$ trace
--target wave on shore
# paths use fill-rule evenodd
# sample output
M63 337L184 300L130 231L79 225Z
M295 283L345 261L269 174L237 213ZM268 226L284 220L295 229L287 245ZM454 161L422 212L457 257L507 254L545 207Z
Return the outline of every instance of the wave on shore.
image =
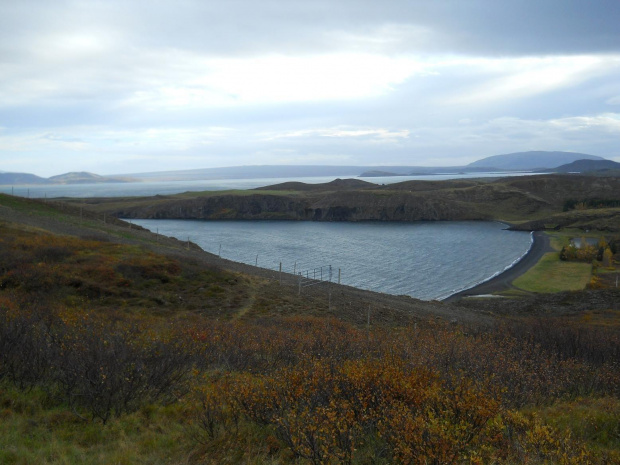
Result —
M503 269L497 272L491 276L470 286L465 287L461 289L452 291L448 294L439 298L438 300L443 301L455 296L463 292L474 289L479 286L492 280L499 277L513 268L519 263L531 252L533 248L535 243L536 237L532 231L530 234L530 246L521 256L517 258Z

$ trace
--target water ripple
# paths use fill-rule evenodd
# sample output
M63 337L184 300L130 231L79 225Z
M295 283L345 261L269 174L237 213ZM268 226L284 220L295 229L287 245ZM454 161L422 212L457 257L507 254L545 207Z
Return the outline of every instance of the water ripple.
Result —
M283 270L289 272L310 269L331 264L335 270L341 269L342 284L394 294L404 294L427 300L444 298L457 291L471 287L492 277L511 266L527 253L533 241L529 233L506 231L504 225L496 222L427 222L405 223L334 223L266 221L252 222L177 220L136 220L133 222L153 231L157 229L162 234L197 243L205 250L217 254L221 245L223 258L254 265L258 257L258 265L266 268L277 269L282 261Z

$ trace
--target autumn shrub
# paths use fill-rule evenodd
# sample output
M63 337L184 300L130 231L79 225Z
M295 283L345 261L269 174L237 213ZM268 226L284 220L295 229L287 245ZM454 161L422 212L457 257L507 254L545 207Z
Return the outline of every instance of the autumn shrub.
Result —
M65 246L53 245L49 245L51 246L42 247L36 250L34 254L34 259L43 262L48 263L61 262L67 258L72 256L74 253L69 247Z
M106 422L112 414L119 415L133 411L147 403L174 400L185 391L185 379L192 367L192 353L183 345L183 341L163 340L156 334L144 335L144 329L137 326L125 325L118 327L87 318L79 317L73 321L65 319L53 330L54 362L53 379L71 407L86 409L92 417Z
M6 379L22 389L28 388L40 383L47 377L50 367L50 361L48 357L46 343L46 327L42 312L33 310L25 311L12 302L8 302L4 299L0 304L0 380Z
M63 399L76 414L80 411L86 411L91 418L106 422L111 416L131 412L148 403L173 401L183 394L186 388L185 380L193 364L193 354L181 339L170 337L165 339L161 333L145 331L138 326L124 325L119 326L80 314L69 312L55 314L47 309L27 308L0 302L0 379L4 379L23 389L36 385L43 386Z
M0 236L0 359L0 380L26 390L36 386L78 416L104 423L150 404L173 402L183 397L191 385L193 397L185 404L193 413L192 438L202 444L229 446L241 440L269 442L263 450L278 451L283 461L299 459L313 463L581 463L593 460L586 447L565 430L556 429L528 412L588 398L620 396L620 337L614 328L578 328L542 318L477 329L426 321L417 326L360 328L335 319L304 317L258 319L250 321L218 321L197 315L166 314L169 320L137 306L126 312L124 299L146 283L178 297L174 284L188 282L192 271L179 261L113 245L27 233ZM190 287L205 296L222 294L238 277L204 269ZM95 311L90 308L104 296L120 297Z
M157 257L152 254L147 254L142 256L124 260L116 265L115 270L127 278L132 279L156 279L163 283L169 282L172 276L176 276L181 273L181 269L179 265L176 261L170 260L164 257Z
M467 451L475 442L488 420L499 412L499 402L469 380L453 378L448 384L429 369L407 369L405 364L396 360L362 360L340 363L327 359L309 359L297 365L276 371L269 375L232 375L199 389L202 401L197 416L198 422L211 432L217 428L216 422L223 422L227 411L241 412L247 420L272 428L276 436L288 447L295 457L305 458L313 463L352 463L361 449L374 456L386 454L379 449L387 449L393 459L401 463L451 463Z

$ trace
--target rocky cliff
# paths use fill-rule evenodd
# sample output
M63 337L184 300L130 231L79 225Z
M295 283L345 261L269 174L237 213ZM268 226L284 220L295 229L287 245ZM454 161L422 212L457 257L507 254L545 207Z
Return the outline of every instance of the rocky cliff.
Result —
M182 194L177 196L144 198L140 199L92 200L95 208L124 218L232 220L267 220L272 219L318 221L408 221L431 220L486 220L497 219L509 221L541 219L561 211L566 200L593 197L620 199L620 179L579 176L561 176L547 175L503 179L491 182L475 181L411 181L383 186L342 182L308 186L291 183L256 190L231 193Z

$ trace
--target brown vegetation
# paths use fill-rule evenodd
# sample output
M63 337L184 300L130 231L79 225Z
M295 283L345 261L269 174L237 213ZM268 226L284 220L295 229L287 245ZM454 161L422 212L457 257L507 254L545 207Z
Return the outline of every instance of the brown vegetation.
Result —
M258 296L254 287L264 281L167 255L157 254L139 246L57 235L4 224L0 229L0 387L28 394L42 392L40 408L58 409L52 429L70 429L80 425L106 429L139 412L147 412L168 404L182 405L183 413L173 420L186 431L179 439L188 455L162 458L159 463L350 463L354 464L549 463L613 463L620 460L620 335L617 324L591 324L583 317L578 325L557 313L547 318L544 299L533 304L533 312L521 312L519 317L485 324L448 324L436 319L385 318L380 326L343 312L340 320L311 307L319 300L300 301L281 290L278 298L269 284ZM25 414L10 398L1 405L0 422ZM590 310L598 295L591 291L583 306ZM0 462L21 463L3 452L0 446ZM438 314L452 307L429 304ZM30 449L42 446L25 434ZM567 307L561 295L553 305ZM585 415L590 420L586 429L580 419ZM605 299L599 304L611 311Z

